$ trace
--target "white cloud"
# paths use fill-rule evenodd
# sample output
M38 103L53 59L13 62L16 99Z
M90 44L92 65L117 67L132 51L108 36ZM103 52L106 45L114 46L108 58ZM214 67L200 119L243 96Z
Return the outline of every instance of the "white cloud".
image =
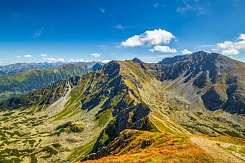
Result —
M79 59L69 59L69 62L87 62L87 61L81 58Z
M64 62L66 60L63 58L58 58L48 57L43 60L46 60L48 62Z
M24 55L25 58L31 58L33 56L31 55Z
M237 49L231 48L229 49L223 50L220 52L224 55L235 55L239 54L239 51Z
M60 58L48 57L48 55L43 53L41 54L40 55L44 61L52 63L53 62L63 62L66 60L64 58Z
M245 34L240 34L239 37L240 40L245 40Z
M40 54L41 57L47 57L47 54Z
M143 34L133 36L129 38L125 41L121 43L121 46L126 47L133 47L146 45L153 46L153 45L166 44L170 43L171 40L175 38L175 36L171 33L165 30L159 29L154 29L156 30L149 31L149 30L144 32Z
M106 63L110 62L112 60L98 60L99 62Z
M121 46L128 47L130 47L141 46L145 44L141 41L141 39L139 35L134 35L136 36L133 36L129 38L125 41L121 43Z
M238 41L231 42L233 41L226 41L222 43L218 43L217 46L217 47L221 52L224 55L235 55L239 54L241 50L245 50L245 34L240 34L237 40Z
M189 49L185 49L181 51L183 53L181 54L187 55L192 54L192 51L188 50Z
M210 44L208 45L202 45L196 46L199 48L204 48L215 47L217 45Z
M168 46L164 46L159 45L155 46L151 49L149 50L152 52L156 52L157 50L157 52L172 53L177 53L176 49L173 49Z
M101 54L99 53L92 53L91 56L95 58L97 58L101 56Z
M53 62L63 62L66 60L64 58L60 58L48 57L48 55L46 54L40 54L40 55L44 61L52 63Z
M21 56L16 56L16 58L21 58Z

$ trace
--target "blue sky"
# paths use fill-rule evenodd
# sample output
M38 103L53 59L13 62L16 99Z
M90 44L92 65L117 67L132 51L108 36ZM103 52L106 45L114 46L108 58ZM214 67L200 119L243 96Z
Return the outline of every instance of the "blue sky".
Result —
M196 51L203 50L211 52L218 52L238 60L245 62L245 21L243 20L245 16L245 0L51 0L0 0L0 65L4 65L19 62L27 62L86 61L101 60L101 61L130 59L137 57L147 62L157 62L164 58L182 54L188 54Z

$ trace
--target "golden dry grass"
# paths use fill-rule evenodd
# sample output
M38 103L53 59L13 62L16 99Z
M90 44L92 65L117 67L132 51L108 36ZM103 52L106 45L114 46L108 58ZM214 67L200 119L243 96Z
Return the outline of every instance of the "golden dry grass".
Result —
M89 160L84 163L90 163L94 162L100 163L109 162L113 163L114 162L174 162L210 162L214 159L208 155L196 145L192 143L186 135L182 134L165 134L157 132L138 131L132 130L126 130L118 139L113 142L115 148L111 151L112 155L107 156L97 160ZM150 143L146 147L141 145L146 141ZM115 143L120 139L120 144ZM123 141L122 137L126 138Z

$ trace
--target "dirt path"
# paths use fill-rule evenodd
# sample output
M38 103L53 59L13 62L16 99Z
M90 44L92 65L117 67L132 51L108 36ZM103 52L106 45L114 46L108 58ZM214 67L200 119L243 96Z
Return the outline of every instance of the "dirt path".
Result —
M209 154L219 162L239 163L243 163L245 162L245 158L238 153L229 151L229 150L224 148L224 147L233 146L237 146L233 144L216 141L211 140L203 138L197 137L190 137L191 141L195 144L196 144L208 154Z

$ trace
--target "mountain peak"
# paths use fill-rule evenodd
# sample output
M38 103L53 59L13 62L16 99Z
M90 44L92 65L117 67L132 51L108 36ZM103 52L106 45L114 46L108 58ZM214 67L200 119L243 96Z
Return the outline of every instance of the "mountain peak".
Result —
M102 68L102 65L99 63L95 63L97 64L93 65L92 70L95 71Z
M143 63L143 61L142 61L136 57L133 59L132 60L133 62L138 63Z
M197 51L199 52L195 52L189 55L180 55L168 58L164 58L163 60L158 63L163 64L172 64L180 61L189 60L200 60L211 59L215 59L219 56L221 56L220 54L214 53L210 53L203 51Z

